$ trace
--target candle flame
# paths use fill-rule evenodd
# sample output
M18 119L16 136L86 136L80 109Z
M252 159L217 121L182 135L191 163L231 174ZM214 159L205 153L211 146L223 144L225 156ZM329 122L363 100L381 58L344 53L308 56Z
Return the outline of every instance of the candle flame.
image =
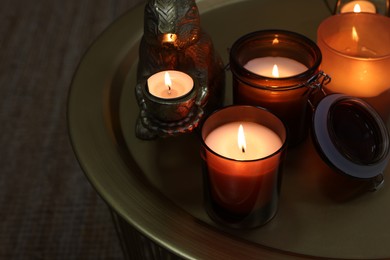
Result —
M352 30L352 37L353 41L358 42L359 41L359 37L357 33L356 29L353 25Z
M168 33L169 34L165 34L163 37L163 43L174 43L176 41L177 37L177 35L176 34Z
M168 90L168 94L171 94L171 90L172 82L170 76L168 72L165 72L165 85L167 86Z
M361 8L359 4L355 4L354 9L353 8L354 13L360 13L361 12Z
M240 150L244 153L245 153L246 149L246 143L244 131L242 124L241 123L238 129L238 146Z
M275 63L272 70L272 76L278 78L279 76L279 72L278 67Z

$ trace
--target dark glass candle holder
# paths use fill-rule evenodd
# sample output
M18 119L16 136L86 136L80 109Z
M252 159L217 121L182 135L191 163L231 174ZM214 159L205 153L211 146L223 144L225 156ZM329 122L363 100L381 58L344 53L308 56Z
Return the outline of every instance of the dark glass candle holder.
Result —
M136 130L137 136L142 139L151 139L151 137L159 136L164 137L177 135L192 131L198 125L203 113L203 109L195 104L199 89L196 80L188 74L180 71L172 70L167 70L156 73L149 77L142 89L143 100L142 107L143 113L140 115Z
M243 104L260 106L268 109L281 118L286 124L289 131L290 138L289 145L295 145L302 141L307 135L308 99L313 88L317 88L329 81L329 77L322 73L319 69L322 57L319 49L316 44L305 36L292 32L280 30L266 30L255 32L245 35L236 41L231 48L230 57L230 67L233 74L233 100L235 104ZM279 65L280 75L272 75L271 71L274 64ZM255 60L254 66L250 68L249 64Z
M190 113L195 102L196 92L195 82L188 74L177 71L162 71L151 76L147 81L146 86L143 90L147 111L151 117L162 122L172 122L181 120L187 117ZM180 77L181 81L177 79L180 90L173 87L168 88L162 80L164 73L171 73L165 75L172 75L168 77Z
M201 150L204 181L204 194L206 211L213 220L224 225L235 228L251 228L263 225L272 219L277 212L281 181L282 168L287 144L287 134L286 129L282 121L272 113L262 108L250 106L228 106L214 113L205 120L201 130L202 138ZM246 143L246 148L239 147L239 125L243 126Z

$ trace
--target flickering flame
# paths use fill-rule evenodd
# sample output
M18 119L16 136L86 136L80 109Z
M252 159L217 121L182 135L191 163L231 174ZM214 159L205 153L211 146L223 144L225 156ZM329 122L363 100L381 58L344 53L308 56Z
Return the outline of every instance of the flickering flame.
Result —
M278 78L279 76L279 72L278 67L275 63L272 70L272 76Z
M163 42L168 43L174 43L176 41L177 37L177 35L176 34L168 33L169 34L165 34L163 40Z
M172 93L171 92L171 90L172 82L170 76L168 72L165 72L165 85L167 86L168 90L168 94Z
M245 153L246 149L246 143L244 131L242 124L241 123L238 129L238 146L240 150L244 153Z
M275 37L272 43L274 45L279 43L279 40L276 38Z
M353 25L352 30L352 37L353 41L358 42L359 41L359 37L357 33L356 29Z
M355 4L354 9L353 8L354 13L360 13L361 12L361 8L359 4Z

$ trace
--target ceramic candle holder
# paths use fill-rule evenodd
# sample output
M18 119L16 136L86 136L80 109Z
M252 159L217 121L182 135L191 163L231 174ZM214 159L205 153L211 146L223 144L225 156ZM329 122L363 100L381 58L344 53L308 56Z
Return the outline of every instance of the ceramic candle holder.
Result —
M201 150L203 170L205 207L209 215L214 221L233 228L251 228L263 225L272 219L277 212L281 181L282 167L287 145L287 136L285 127L280 119L265 109L251 106L229 106L214 113L206 119L201 129L202 141ZM244 126L242 132L246 144L245 148L239 146L240 125Z
M329 77L318 70L321 62L321 52L314 42L302 35L292 32L280 30L266 30L255 32L245 35L236 41L231 48L230 57L230 67L233 74L233 100L235 104L244 104L264 107L270 110L282 119L286 124L290 134L289 145L295 145L301 142L307 136L308 98L314 88L319 88L329 81ZM257 60L258 64L254 66L263 69L261 63L269 63L270 67L266 68L266 71L255 71L249 66L251 62ZM272 65L279 64L279 69L282 74L276 75L272 75ZM287 72L282 70L287 68Z
M390 65L390 18L380 15L365 13L358 14L352 13L331 16L324 20L320 25L317 32L318 36L317 39L318 45L322 52L323 58L321 69L326 70L332 77L332 82L326 86L327 92L334 93L341 93L362 98L368 98L375 97L390 89L390 75L389 71Z

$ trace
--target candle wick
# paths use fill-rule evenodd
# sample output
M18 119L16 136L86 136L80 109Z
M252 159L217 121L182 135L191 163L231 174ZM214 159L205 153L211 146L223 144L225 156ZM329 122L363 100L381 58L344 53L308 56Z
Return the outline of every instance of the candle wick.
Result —
M245 153L245 149L243 145L242 148L242 153Z
M168 94L171 94L171 87L172 86L168 85Z

